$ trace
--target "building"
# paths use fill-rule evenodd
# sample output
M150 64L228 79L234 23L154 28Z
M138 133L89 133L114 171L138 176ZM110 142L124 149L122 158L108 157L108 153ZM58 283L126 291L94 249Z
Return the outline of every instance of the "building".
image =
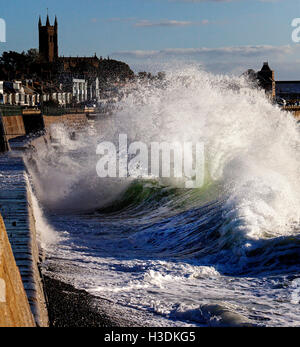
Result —
M88 99L88 84L86 80L82 79L77 79L73 78L72 83L72 87L73 99L78 103L86 102Z
M286 104L299 104L300 106L300 81L277 81L276 84L276 97L278 101L282 100Z
M274 71L270 68L268 63L265 61L261 70L256 73L252 70L248 70L246 74L252 79L257 80L259 84L266 92L271 98L277 101L280 105L285 106L300 106L300 81L275 81L275 76Z
M32 81L27 80L24 84L20 81L0 81L0 104L14 105L28 107L38 106L40 102L40 95L36 90L34 86Z
M0 81L0 104L4 104L4 81Z
M96 55L92 57L60 57L58 61L62 63L63 69L65 71L70 71L79 67L79 66L89 68L89 67L98 68L101 60Z
M88 100L98 102L100 101L100 85L99 78L97 77L95 78L93 78L89 79L88 84Z
M79 103L88 101L99 101L100 97L100 93L99 78L94 75L89 73L91 69L97 69L102 59L97 57L96 54L91 57L59 57L58 40L58 21L56 15L55 18L54 25L50 24L49 16L47 15L45 27L42 25L42 21L40 16L38 25L39 31L39 48L40 58L42 63L56 63L60 68L60 82L63 84L64 88L60 87L60 90L50 91L43 97L43 101L49 100L49 99L57 101L62 105L69 102L69 93L73 92L73 100ZM64 89L66 89L66 97L60 92Z
M268 62L264 62L263 66L261 70L257 72L256 76L260 86L262 87L271 98L275 98L276 96L275 80L275 76L274 71L270 69Z
M25 91L21 81L4 81L4 104L23 106L25 105Z
M39 51L40 57L42 62L52 63L58 60L58 24L56 16L55 21L53 26L50 25L49 17L47 14L46 24L44 27L42 24L41 18L40 16L38 25L39 31Z
M40 104L41 105L50 101L53 101L60 105L61 107L65 107L71 104L72 102L73 95L71 90L69 91L66 85L64 85L61 83L57 84L47 83L34 82L34 87L38 94L39 94L39 98Z
M58 34L58 21L56 15L53 27L50 23L49 17L47 14L46 23L44 27L40 16L39 19L38 25L39 31L39 50L41 61L47 63L52 63L57 62L62 64L63 71L70 71L79 67L82 67L88 70L90 67L94 68L98 68L102 58L99 59L96 55L89 57L59 57Z

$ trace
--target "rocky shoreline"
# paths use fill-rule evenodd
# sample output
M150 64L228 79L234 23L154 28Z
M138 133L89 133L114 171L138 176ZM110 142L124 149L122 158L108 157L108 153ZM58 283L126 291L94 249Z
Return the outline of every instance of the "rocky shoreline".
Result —
M84 290L79 290L71 285L45 275L43 277L45 296L46 294L49 319L49 326L53 328L72 327L100 327L104 328L115 327L130 327L137 326L133 321L129 321L122 318L113 305L99 298L95 297Z
M83 290L78 290L71 285L44 275L44 288L47 299L48 313L49 317L50 327L56 328L67 327L124 327L130 325L129 322L124 321L121 319L113 319L100 310L101 304L100 300Z

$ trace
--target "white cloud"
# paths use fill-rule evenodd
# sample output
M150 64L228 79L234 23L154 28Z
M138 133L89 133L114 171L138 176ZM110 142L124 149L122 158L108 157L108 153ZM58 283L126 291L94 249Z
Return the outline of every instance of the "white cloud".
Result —
M220 58L221 56L234 57L234 56L239 58L244 57L255 57L265 55L283 55L292 53L296 46L284 45L286 46L257 45L259 46L232 46L216 48L208 48L204 47L198 48L172 48L160 50L154 50L144 51L140 50L132 51L123 51L115 52L114 55L126 56L136 58L147 58L172 56L177 57L189 56L192 57L209 57Z
M169 2L188 2L192 3L207 2L227 2L238 1L236 0L169 0ZM261 0L259 1L263 1L265 0Z
M131 18L120 18L116 17L114 18L110 18L106 20L109 22L118 22L131 23L133 26L138 27L183 27L195 25L206 25L211 23L209 20L205 19L198 21L189 21L179 20L169 19L165 19L154 21L153 21L146 19L138 19L133 17Z
M211 2L219 2L221 3L239 1L243 1L241 0L167 0L170 2L177 2L194 3ZM263 2L278 2L282 0L258 0L256 1Z
M155 21L144 20L140 20L135 23L136 28L137 27L145 27L170 26L189 26L195 24L194 22L188 21L169 20L165 20L154 22Z
M277 77L281 79L300 79L300 66L297 60L300 53L300 45L285 45L281 46L261 45L255 46L233 46L214 48L200 47L202 48L172 48L160 50L145 50L123 51L116 52L111 55L118 59L126 60L136 71L147 70L153 72L187 64L200 64L208 71L216 73L232 73L237 74L241 73L249 68L259 69L264 61L269 61L272 68L276 69Z
M226 2L241 1L239 0L167 0L170 2L177 2L194 3L211 2L222 2L222 3ZM261 1L265 1L263 0L258 0Z

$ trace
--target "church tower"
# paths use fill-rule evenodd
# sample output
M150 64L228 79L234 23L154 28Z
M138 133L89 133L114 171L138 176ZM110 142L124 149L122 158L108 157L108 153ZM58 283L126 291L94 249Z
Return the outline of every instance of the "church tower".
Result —
M39 19L39 25L38 23L39 31L39 51L40 57L43 61L48 63L52 63L58 59L58 24L57 19L55 16L55 21L53 26L50 25L49 17L47 13L46 25L44 26L42 25L41 16Z
M264 62L262 69L257 73L257 76L260 86L265 89L266 92L273 98L275 98L276 91L276 87L275 76L274 71L270 69L268 62Z

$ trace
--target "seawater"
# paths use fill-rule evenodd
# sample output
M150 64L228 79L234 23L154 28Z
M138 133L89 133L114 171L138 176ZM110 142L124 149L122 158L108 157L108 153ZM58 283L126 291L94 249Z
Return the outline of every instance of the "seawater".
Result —
M300 155L299 126L291 114L282 111L268 100L263 91L256 89L245 78L210 74L192 67L169 72L164 83L137 83L130 94L120 101L113 116L94 122L88 129L78 133L75 140L70 139L69 130L60 125L52 129L53 145L25 156L37 224L47 256L44 268L47 273L103 299L120 315L134 319L137 325L180 326L258 325L269 326L295 326L300 324L300 241L299 232L300 210ZM97 145L103 141L110 141L117 144L119 134L127 134L129 141L156 142L202 142L205 147L205 183L200 189L179 189L173 181L142 177L138 179L98 178L95 167L99 158L96 154Z

